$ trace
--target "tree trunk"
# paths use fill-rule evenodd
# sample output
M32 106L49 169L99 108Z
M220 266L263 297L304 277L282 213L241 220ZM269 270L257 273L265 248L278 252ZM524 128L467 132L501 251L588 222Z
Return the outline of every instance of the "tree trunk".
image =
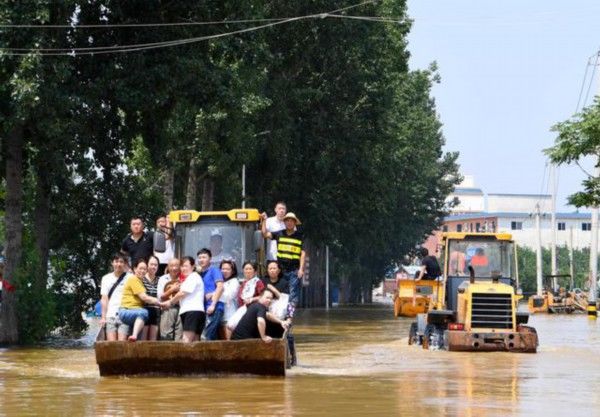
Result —
M371 304L372 302L372 295L373 289L371 284L369 283L363 283L362 289L363 291L363 304Z
M39 257L40 269L39 276L35 277L35 284L39 291L44 291L47 285L48 271L49 247L50 219L50 184L47 170L43 165L37 168L36 189L36 195L34 215L35 241Z
M212 211L214 206L214 185L215 187L214 179L210 177L206 177L203 182L202 208L202 211Z
M351 286L350 281L346 275L344 275L340 277L339 297L339 303L342 304L346 304L350 303L351 295Z
M169 165L163 172L163 188L164 204L164 208L166 213L173 209L174 189L175 168Z
M189 168L188 175L188 181L186 195L186 202L185 207L186 209L195 210L197 206L196 207L197 197L197 189L198 175L197 176L198 167L197 169L198 161L196 157L192 157Z
M10 131L6 139L6 203L5 220L6 242L6 261L4 273L4 279L8 282L14 283L14 275L21 260L22 250L23 225L22 220L23 198L23 126L17 125ZM19 341L17 310L17 300L15 292L3 291L3 297L0 309L0 344L15 344Z

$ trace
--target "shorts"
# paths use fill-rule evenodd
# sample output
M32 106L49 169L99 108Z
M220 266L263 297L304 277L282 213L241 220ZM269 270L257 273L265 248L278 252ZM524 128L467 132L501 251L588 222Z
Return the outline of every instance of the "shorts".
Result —
M106 326L106 333L117 333L127 335L130 333L130 326L124 323L117 317L111 317L107 319Z
M137 318L142 319L146 324L148 321L148 311L143 308L138 308L130 309L120 308L118 314L119 318L122 322L127 325L133 327L134 324Z
M160 310L156 308L152 307L145 307L145 308L148 312L148 320L146 321L146 325L151 326L158 326L160 321Z
M193 332L198 335L202 334L205 325L206 317L205 312L201 311L189 311L181 314L181 316L183 331Z

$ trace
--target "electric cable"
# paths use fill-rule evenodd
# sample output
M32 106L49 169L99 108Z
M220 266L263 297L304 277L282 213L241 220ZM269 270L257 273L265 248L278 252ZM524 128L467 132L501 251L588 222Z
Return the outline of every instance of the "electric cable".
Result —
M96 55L112 53L120 53L135 52L188 44L240 34L259 30L295 21L318 18L337 17L342 16L335 14L371 3L375 3L376 0L368 0L363 2L324 13L319 13L308 15L294 17L281 20L271 21L267 24L211 35L166 41L140 44L89 47L55 48L0 48L0 53L7 55L28 55L31 53L36 53L41 56L67 56ZM363 16L355 16L352 18L363 18ZM380 18L375 17L375 19L368 19L375 21Z

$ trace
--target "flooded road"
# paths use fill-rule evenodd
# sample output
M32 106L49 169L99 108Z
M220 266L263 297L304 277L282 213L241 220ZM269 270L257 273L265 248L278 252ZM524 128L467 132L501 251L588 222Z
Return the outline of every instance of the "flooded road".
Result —
M390 306L371 306L356 309L310 310L300 311L295 332L300 365L289 372L286 378L258 377L116 378L99 378L92 348L59 348L0 350L0 415L140 415L179 415L192 416L215 415L303 415L326 416L336 415L459 416L600 416L600 322L590 322L585 315L559 316L540 315L532 317L531 324L537 328L540 339L539 354L433 352L406 345L410 319L394 319Z

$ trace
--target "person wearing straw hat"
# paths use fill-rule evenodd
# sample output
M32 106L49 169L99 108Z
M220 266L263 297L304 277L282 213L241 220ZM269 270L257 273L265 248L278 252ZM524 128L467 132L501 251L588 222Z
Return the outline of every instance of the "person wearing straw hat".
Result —
M289 212L282 218L286 229L278 232L269 232L266 228L266 221L263 221L261 227L263 236L268 239L274 239L277 243L277 259L281 266L285 277L288 281L290 286L290 302L294 307L299 303L300 283L300 279L304 276L305 258L305 252L303 249L303 235L301 231L297 230L297 226L302 223L293 212ZM266 215L263 213L263 220L266 220Z

